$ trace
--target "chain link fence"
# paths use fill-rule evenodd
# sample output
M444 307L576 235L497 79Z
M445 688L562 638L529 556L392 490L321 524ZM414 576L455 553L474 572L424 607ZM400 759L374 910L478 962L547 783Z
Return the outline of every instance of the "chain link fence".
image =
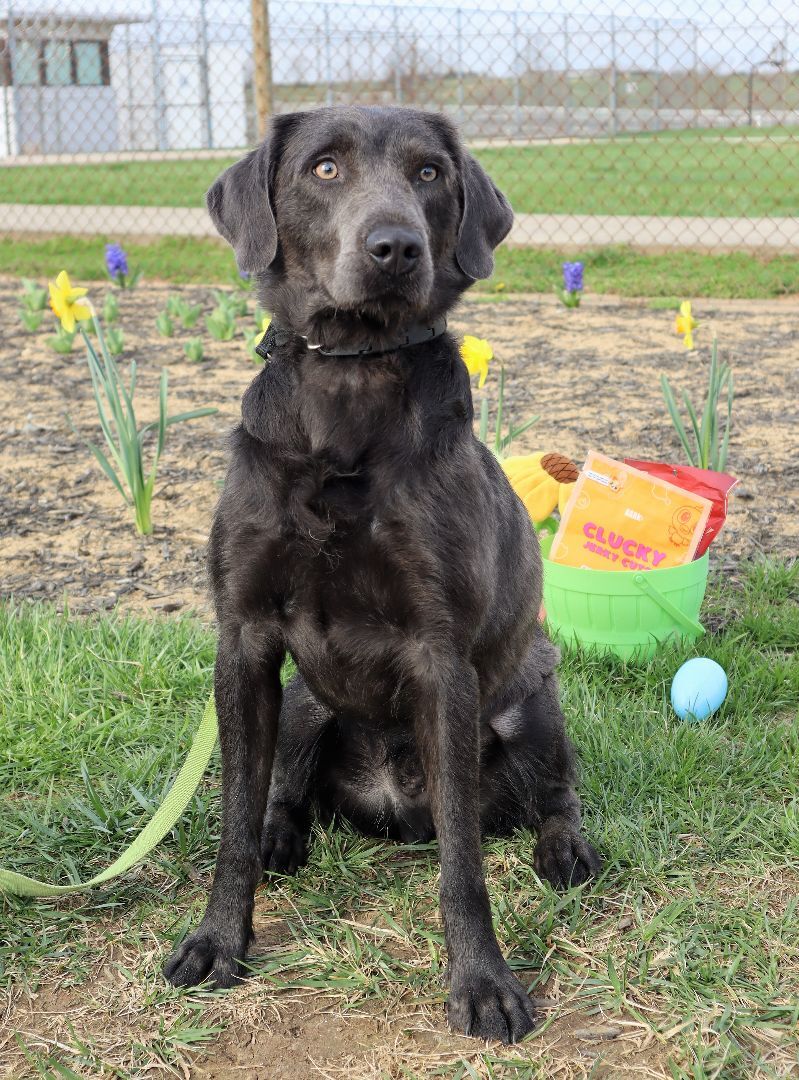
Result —
M511 199L518 217L511 240L519 244L574 246L625 242L644 247L761 248L799 252L799 42L798 9L762 3L732 13L715 0L669 17L662 4L625 0L603 15L562 7L546 15L521 6L335 3L298 0L132 0L115 8L112 0L66 0L58 7L19 0L0 8L0 232L96 232L115 236L212 233L202 206L203 192L221 168L260 138L270 114L336 103L397 104L440 110L455 119L467 141Z

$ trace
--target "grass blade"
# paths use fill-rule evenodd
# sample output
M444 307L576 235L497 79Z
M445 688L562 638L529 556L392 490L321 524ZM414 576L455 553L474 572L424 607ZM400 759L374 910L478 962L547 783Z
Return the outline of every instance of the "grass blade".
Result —
M508 433L501 441L501 452L504 452L512 443L517 438L540 420L540 415L537 415L517 426L510 429Z
M721 446L718 453L718 459L716 467L719 471L724 471L727 462L729 447L729 442L731 426L731 416L734 393L732 370L728 367L726 368L727 396L727 402L726 419L724 435Z
M497 456L501 453L500 444L502 433L503 410L505 379L505 372L504 365L500 366L498 397L495 433L495 452Z
M683 390L682 395L684 404L689 416L694 434L698 453L701 446L701 439L699 423L695 410L688 395L687 391Z
M103 470L115 486L127 505L131 505L131 501L129 497L126 493L117 475L106 457L97 445L86 440L83 440L95 457Z
M218 412L218 408L214 407L205 407L173 415L166 418L166 425L168 426L182 421L189 420L205 416L212 415Z
M678 407L668 380L665 375L661 375L661 386L663 395L673 424L688 457L689 463L693 465L697 465L696 455L692 451L682 419L679 414Z
M479 433L480 440L485 443L487 441L489 412L489 406L487 398L483 396L481 403Z

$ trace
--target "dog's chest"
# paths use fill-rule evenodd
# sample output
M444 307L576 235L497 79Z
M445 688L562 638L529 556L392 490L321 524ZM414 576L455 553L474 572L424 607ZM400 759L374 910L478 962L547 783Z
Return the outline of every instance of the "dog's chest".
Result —
M311 544L295 549L280 616L285 642L306 678L328 704L335 707L347 706L369 711L389 701L396 688L397 674L409 661L425 639L436 610L443 606L440 562L419 534L406 504L404 520L395 511L366 498L363 513L340 518L327 538L314 550Z
M404 672L410 671L441 613L451 610L455 564L446 562L433 539L434 504L420 476L392 474L390 479L338 479L323 489L313 507L319 515L319 530L301 539L296 531L287 570L280 617L284 640L301 671L318 696L332 708L372 714L389 706Z
M415 412L400 361L393 356L355 361L326 356L319 362L302 366L295 402L311 455L351 465L363 460L366 454L390 443L415 443Z
M475 551L479 544L471 515L458 507L463 478L480 468L469 449L467 409L459 390L431 391L429 373L391 357L353 363L330 358L301 364L284 383L285 395L264 394L260 402L268 417L269 444L249 441L246 450L257 464L247 475L248 504L254 507L264 500L253 521L257 543L239 528L233 532L245 569L237 581L243 593L241 607L262 612L279 623L284 642L317 695L330 706L372 712L391 700L404 671L411 671L436 629L458 609L466 627L473 626L485 592Z

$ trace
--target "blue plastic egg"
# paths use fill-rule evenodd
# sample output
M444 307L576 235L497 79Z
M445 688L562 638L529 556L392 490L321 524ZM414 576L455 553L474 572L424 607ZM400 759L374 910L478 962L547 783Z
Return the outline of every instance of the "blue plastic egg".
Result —
M728 678L723 668L712 659L702 657L689 660L680 667L674 676L671 687L671 703L675 712L681 719L696 720L704 720L713 714L721 705L725 699L728 689Z

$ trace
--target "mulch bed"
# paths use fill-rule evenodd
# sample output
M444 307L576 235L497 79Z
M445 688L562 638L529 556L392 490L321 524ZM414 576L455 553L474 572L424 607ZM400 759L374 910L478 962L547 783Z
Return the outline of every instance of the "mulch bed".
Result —
M135 356L140 367L136 403L142 421L154 419L160 368L169 367L171 413L213 404L218 414L169 428L153 505L154 535L138 537L130 513L68 421L68 414L81 436L102 442L85 357L78 340L71 355L58 355L46 345L54 327L48 313L41 331L30 335L13 315L21 288L15 278L0 278L0 300L10 323L0 342L0 476L0 513L3 525L0 595L51 600L77 614L117 606L126 610L210 614L203 556L213 507L225 474L225 436L237 420L241 395L256 372L240 331L232 342L213 341L202 326L164 339L154 322L169 293L179 292L211 313L210 288L145 285L119 296L125 344L122 365ZM721 355L733 366L736 391L728 469L740 478L724 534L712 548L711 564L733 575L740 562L762 554L792 556L799 552L799 457L795 435L799 425L799 301L704 301L696 305L698 350L686 353L673 329L673 311L652 310L643 302L587 297L581 309L567 312L552 296L515 296L467 299L451 321L454 331L487 337L507 371L506 406L517 421L536 413L542 418L518 443L518 450L554 449L581 461L590 447L612 454L678 461L683 458L662 399L659 381L662 372L697 400L705 385L711 335L718 334ZM182 352L186 339L203 334L207 358L194 364ZM496 361L485 388L493 402L498 382ZM106 285L91 289L99 308Z

